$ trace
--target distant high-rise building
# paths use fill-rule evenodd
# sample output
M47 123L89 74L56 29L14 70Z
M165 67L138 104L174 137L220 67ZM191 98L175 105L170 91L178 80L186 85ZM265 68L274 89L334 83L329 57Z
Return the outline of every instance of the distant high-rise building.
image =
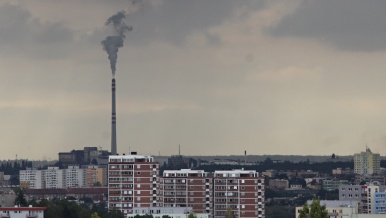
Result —
M366 146L366 151L364 152L354 154L354 173L364 175L380 174L380 163L381 157L380 159L380 154L372 153L372 151L367 147Z

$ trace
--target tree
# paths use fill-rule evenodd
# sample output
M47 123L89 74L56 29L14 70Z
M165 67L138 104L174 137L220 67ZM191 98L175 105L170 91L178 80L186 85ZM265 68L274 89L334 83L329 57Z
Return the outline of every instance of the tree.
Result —
M300 210L298 218L328 218L328 212L325 205L321 206L320 203L320 199L315 200L316 199L314 199L309 207L307 203L308 202L306 202L301 210Z
M189 218L197 218L197 216L192 212L191 212L188 217Z
M234 215L231 208L229 207L228 206L226 213L225 218L234 218Z
M28 203L24 196L24 194L22 190L20 189L18 193L17 192L17 196L14 203L16 204L14 205L18 205L24 207L28 206Z
M100 217L97 212L94 212L91 216L91 218L100 218Z
M98 187L102 186L102 184L98 181L96 181L93 185L93 186Z

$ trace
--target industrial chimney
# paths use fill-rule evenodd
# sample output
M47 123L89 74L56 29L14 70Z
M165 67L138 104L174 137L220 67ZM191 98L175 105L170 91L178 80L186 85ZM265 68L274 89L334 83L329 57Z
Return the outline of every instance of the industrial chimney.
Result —
M115 89L116 89L115 82L115 78L113 78L112 81L112 118L111 135L111 155L116 155L117 153L116 133L116 106Z

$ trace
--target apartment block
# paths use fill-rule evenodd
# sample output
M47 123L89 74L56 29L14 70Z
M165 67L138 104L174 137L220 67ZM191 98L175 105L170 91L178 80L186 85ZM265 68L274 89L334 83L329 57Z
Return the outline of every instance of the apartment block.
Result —
M19 171L20 181L20 186L24 188L31 189L51 189L74 188L89 187L93 187L95 183L99 181L102 186L107 184L107 169L103 168L96 168L96 166L90 166L87 168L80 168L77 166L70 166L66 169L59 169L59 167L49 167L45 170L39 170L33 169L21 170Z
M264 203L265 205L264 196L264 180L256 171L248 170L232 170L230 171L215 171L213 179L214 190L213 203L214 201L213 216L216 218L224 217L229 209L236 217L265 217Z
M44 188L43 178L42 174L43 172L42 170L28 169L26 170L20 170L19 172L20 186L21 188L34 189L40 189Z
M69 166L68 169L64 170L65 174L65 182L64 187L71 188L80 187L84 187L85 185L85 171L84 169L80 169L79 166Z
M166 170L163 172L163 176L160 180L160 190L162 194L162 203L164 207L191 207L194 213L211 213L213 208L212 205L212 200L213 196L212 189L212 179L207 172L200 170L180 169L182 170Z
M374 213L377 214L386 214L386 192L378 192L374 193Z
M359 207L359 213L366 214L374 214L376 210L375 202L375 198L376 193L380 192L384 192L386 190L386 186L381 186L373 184L369 183L371 184L361 185L341 185L339 188L339 200L352 201L358 201L360 202Z
M134 152L129 155L113 155L109 156L108 171L108 208L121 210L125 215L133 213L133 207L155 207L159 206L159 196L157 196L157 191L159 180L159 163L154 161L153 157L138 155Z
M52 189L64 188L65 180L64 174L64 170L60 169L58 168L60 167L48 167L48 169L43 171L42 175L44 178L44 180L45 188Z
M136 217L136 215L144 216L145 215L151 215L155 218L161 218L165 216L172 218L188 218L190 213L194 213L194 215L198 218L210 218L210 215L207 213L195 213L192 208L188 207L181 208L179 207L154 207L146 208L142 207L140 208L136 208L132 209L134 210L133 214L127 216L127 218L132 218Z
M380 172L380 163L381 157L380 159L380 154L372 153L371 149L367 147L366 146L366 151L364 152L354 154L354 173L362 175L368 175L379 174Z

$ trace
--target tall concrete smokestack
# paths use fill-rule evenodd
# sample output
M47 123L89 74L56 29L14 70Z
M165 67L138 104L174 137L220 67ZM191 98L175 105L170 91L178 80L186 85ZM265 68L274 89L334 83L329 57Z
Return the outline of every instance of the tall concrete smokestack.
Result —
M116 106L115 91L116 87L115 82L115 78L113 78L112 81L112 118L111 135L111 153L112 155L116 155L117 153L117 149L116 132Z

